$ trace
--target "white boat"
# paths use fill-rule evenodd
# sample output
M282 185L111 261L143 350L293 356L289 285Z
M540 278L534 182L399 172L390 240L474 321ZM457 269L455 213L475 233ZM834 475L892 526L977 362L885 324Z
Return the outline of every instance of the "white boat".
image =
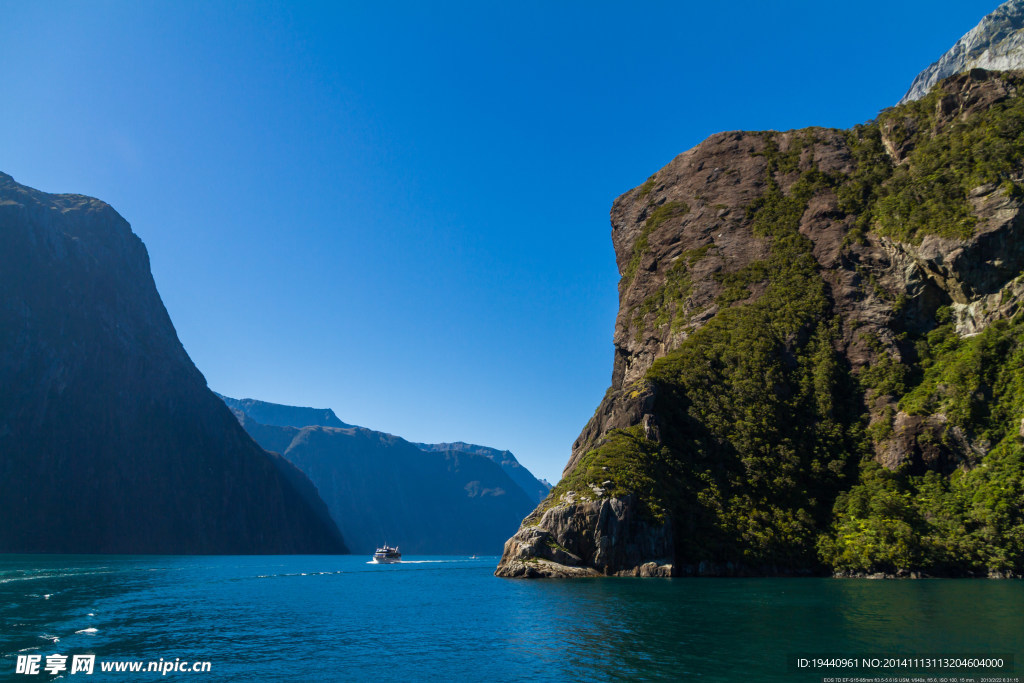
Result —
M401 562L401 554L398 547L391 547L386 544L382 547L377 549L373 556L373 562L382 564Z

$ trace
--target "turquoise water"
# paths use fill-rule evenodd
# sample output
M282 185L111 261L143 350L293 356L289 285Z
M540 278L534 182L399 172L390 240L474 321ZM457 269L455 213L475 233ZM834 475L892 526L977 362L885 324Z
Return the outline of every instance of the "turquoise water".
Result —
M794 669L794 656L1014 655L1020 662L1012 676L1024 678L1024 583L1019 581L951 580L893 581L814 579L733 579L514 581L491 576L497 558L422 557L397 565L371 565L362 556L307 557L0 556L0 680L47 680L54 675L15 675L17 655L80 654L97 655L93 676L61 672L61 680L298 681L337 680L592 680L817 681L843 672L810 673ZM210 661L208 673L101 673L101 661ZM844 675L883 675L863 670Z

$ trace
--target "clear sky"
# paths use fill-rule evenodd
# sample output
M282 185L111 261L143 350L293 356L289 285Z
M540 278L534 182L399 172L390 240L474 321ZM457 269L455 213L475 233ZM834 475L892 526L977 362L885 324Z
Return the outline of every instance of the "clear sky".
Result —
M722 130L852 126L898 101L915 76L998 4L993 0L860 0L856 2L355 2L0 2L0 170L39 190L93 195L113 204L147 245L157 286L184 345L212 388L227 395L334 409L341 420L427 442L462 440L511 450L538 476L557 481L574 441L610 384L618 279L607 216L612 200L709 135Z

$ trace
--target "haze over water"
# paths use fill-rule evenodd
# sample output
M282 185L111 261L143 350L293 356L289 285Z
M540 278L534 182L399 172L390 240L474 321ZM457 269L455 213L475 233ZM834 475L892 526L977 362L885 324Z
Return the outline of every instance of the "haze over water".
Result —
M950 580L890 581L816 579L733 579L510 581L491 576L497 558L415 557L400 565L372 565L362 556L215 557L97 556L4 556L0 562L0 680L46 680L52 675L14 676L17 654L96 654L96 675L82 680L385 680L461 679L476 680L581 680L662 679L714 681L821 681L822 674L794 672L787 658L796 655L1017 655L1024 652L1024 584L1018 581ZM211 661L210 673L100 673L99 661ZM63 680L79 680L65 671Z

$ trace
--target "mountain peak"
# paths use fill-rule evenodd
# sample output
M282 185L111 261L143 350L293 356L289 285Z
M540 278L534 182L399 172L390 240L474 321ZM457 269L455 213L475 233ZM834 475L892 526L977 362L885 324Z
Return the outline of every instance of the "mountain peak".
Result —
M1024 69L1024 0L1008 0L982 19L977 25L962 37L940 58L916 77L908 91L898 104L902 104L919 99L926 95L936 83L949 76L975 68L991 70L1007 70Z

